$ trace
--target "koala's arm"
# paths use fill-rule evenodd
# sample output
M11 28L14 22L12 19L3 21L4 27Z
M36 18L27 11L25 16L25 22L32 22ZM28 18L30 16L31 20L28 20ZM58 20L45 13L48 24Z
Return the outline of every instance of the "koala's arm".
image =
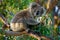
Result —
M29 18L31 19L26 20L26 23L29 25L38 25L39 24L35 19Z

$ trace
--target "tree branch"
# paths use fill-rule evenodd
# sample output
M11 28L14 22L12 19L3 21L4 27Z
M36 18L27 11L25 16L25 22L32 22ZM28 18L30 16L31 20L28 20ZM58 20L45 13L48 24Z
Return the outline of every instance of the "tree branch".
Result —
M5 30L7 27L9 30L10 26L7 21L5 17L0 13L0 19L4 24L2 28L2 30Z
M48 40L52 40L51 39L45 36L41 36L41 34L40 33L29 30L27 33L27 31L19 32L7 31L5 31L5 33L8 37L8 35L13 36L19 36L23 34L31 36L38 39L39 40L41 40L41 38Z
M5 17L0 13L0 20L5 24L7 25L5 26L9 26L9 25Z
M57 4L58 0L48 0L47 5L47 13L48 13L53 9L56 4Z

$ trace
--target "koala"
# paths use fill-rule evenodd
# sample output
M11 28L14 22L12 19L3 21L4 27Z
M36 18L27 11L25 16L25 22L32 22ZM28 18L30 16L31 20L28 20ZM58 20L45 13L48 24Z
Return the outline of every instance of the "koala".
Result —
M26 25L37 25L41 22L38 22L36 19L41 16L42 16L43 12L43 10L42 5L41 7L38 3L32 2L34 3L30 3L29 7L27 9L23 10L22 10L17 13L16 14L12 19L10 23L10 29L13 31L21 31L29 29L30 28Z

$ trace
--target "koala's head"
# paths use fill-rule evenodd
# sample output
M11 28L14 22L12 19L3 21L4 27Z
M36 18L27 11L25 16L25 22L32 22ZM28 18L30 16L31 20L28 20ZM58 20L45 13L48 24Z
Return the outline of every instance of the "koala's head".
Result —
M34 2L30 4L29 8L32 15L36 20L37 17L37 19L42 16L43 13L44 15L45 10L46 9L38 4L39 3Z
M35 17L36 15L37 17L40 16L38 17L42 16L43 12L44 14L44 8L37 3L33 2L34 3L31 3L29 7L30 9L31 14Z

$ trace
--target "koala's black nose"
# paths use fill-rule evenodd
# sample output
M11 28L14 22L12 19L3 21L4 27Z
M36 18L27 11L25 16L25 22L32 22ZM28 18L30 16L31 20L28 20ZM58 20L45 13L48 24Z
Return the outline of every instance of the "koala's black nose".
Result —
M36 15L39 15L39 11L37 11Z

